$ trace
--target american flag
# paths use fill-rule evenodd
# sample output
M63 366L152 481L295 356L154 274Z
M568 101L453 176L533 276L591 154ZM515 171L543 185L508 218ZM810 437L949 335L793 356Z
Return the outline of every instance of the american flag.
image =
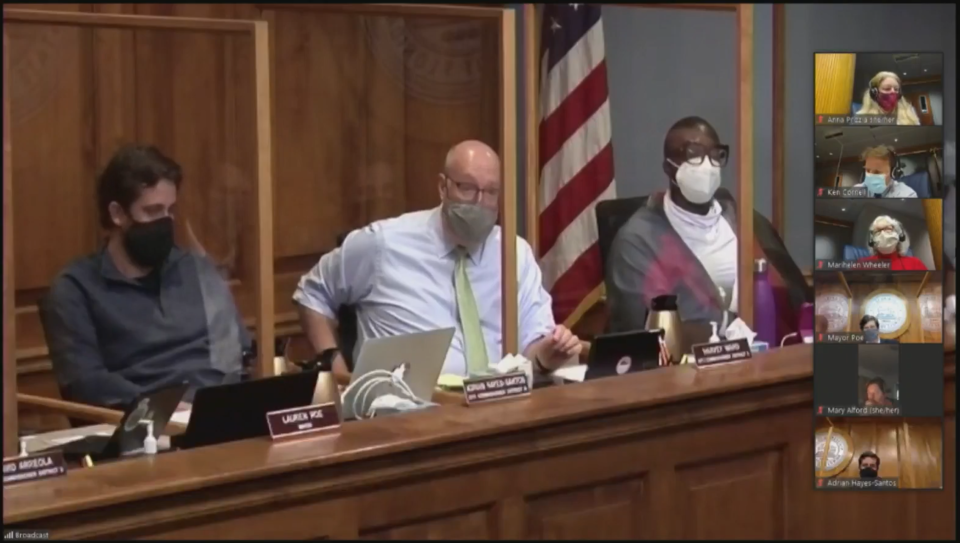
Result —
M541 47L541 86L539 140L540 187L539 250L546 289L552 294L555 320L571 326L599 299L602 290L603 278L594 208L599 201L615 198L610 116L604 41L600 6L592 4L546 4L543 11Z

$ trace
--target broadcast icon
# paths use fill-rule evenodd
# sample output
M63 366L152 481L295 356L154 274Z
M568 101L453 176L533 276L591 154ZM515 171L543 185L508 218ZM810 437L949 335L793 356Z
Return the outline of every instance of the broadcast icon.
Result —
M819 406L818 409L818 415L822 415L823 413L823 406Z
M823 195L823 188L819 188L818 191L817 196L819 197Z
M823 116L821 115L819 116L818 117L818 124L822 124L823 122Z
M817 486L818 488L823 486L823 479L818 479L817 484Z

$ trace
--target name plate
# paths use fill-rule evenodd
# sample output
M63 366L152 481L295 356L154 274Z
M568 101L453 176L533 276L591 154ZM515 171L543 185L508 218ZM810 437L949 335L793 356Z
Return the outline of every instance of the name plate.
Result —
M26 457L3 459L3 486L19 483L38 480L61 476L66 474L67 470L66 462L62 451L56 450L34 454Z
M696 362L697 367L705 367L744 360L752 358L752 351L746 338L729 341L724 341L717 343L708 343L695 345L692 347Z
M307 406L270 412L266 414L271 438L275 440L280 438L339 428L341 422L335 403L331 403Z
M529 395L530 387L525 372L520 371L501 375L486 376L464 379L464 394L467 405L482 403Z

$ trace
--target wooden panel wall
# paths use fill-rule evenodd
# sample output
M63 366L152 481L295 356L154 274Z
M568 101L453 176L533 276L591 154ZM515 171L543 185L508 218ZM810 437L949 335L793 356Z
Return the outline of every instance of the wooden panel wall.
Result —
M853 459L844 471L837 476L841 478L859 478L858 458L863 452L872 451L881 459L879 476L885 478L899 478L900 488L940 488L942 483L943 421L937 418L845 418L831 420L834 426L850 435L853 441L854 453ZM817 431L829 429L830 422L822 418L817 418Z
M70 261L95 250L101 237L94 203L96 175L121 142L153 142L185 167L177 234L181 245L200 244L231 280L240 308L253 326L253 217L255 174L252 39L202 34L10 25L10 38L14 199L19 210L15 218L17 347L22 373L45 369L46 348L35 305L59 270ZM337 235L378 219L437 204L437 177L447 148L457 141L475 137L498 147L498 27L495 22L366 16L296 11L262 11L252 4L31 4L28 8L214 18L266 19L272 23L274 122L276 289L278 326L296 320L290 298L298 278L333 246Z
M852 104L856 54L846 54L820 53L815 55L814 77L815 81L815 113L827 115L850 115Z
M3 335L3 457L8 457L18 453L17 436L16 400L15 393L16 389L15 332L13 261L12 225L13 215L12 192L12 161L9 129L10 125L8 93L9 85L9 59L8 36L4 29L3 40L3 226L3 288L2 311Z

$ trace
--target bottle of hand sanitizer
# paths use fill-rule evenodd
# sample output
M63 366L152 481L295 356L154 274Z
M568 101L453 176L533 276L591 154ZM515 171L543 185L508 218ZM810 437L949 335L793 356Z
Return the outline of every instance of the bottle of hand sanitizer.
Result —
M144 441L144 453L150 455L156 455L158 447L157 440L154 434L154 428L153 421L147 421L147 435Z
M712 334L708 342L711 343L719 343L720 339L718 335L718 323L714 321L710 322L712 329Z
M27 448L27 443L26 441L21 439L19 443L20 449L19 453L19 457L22 458L29 456Z

